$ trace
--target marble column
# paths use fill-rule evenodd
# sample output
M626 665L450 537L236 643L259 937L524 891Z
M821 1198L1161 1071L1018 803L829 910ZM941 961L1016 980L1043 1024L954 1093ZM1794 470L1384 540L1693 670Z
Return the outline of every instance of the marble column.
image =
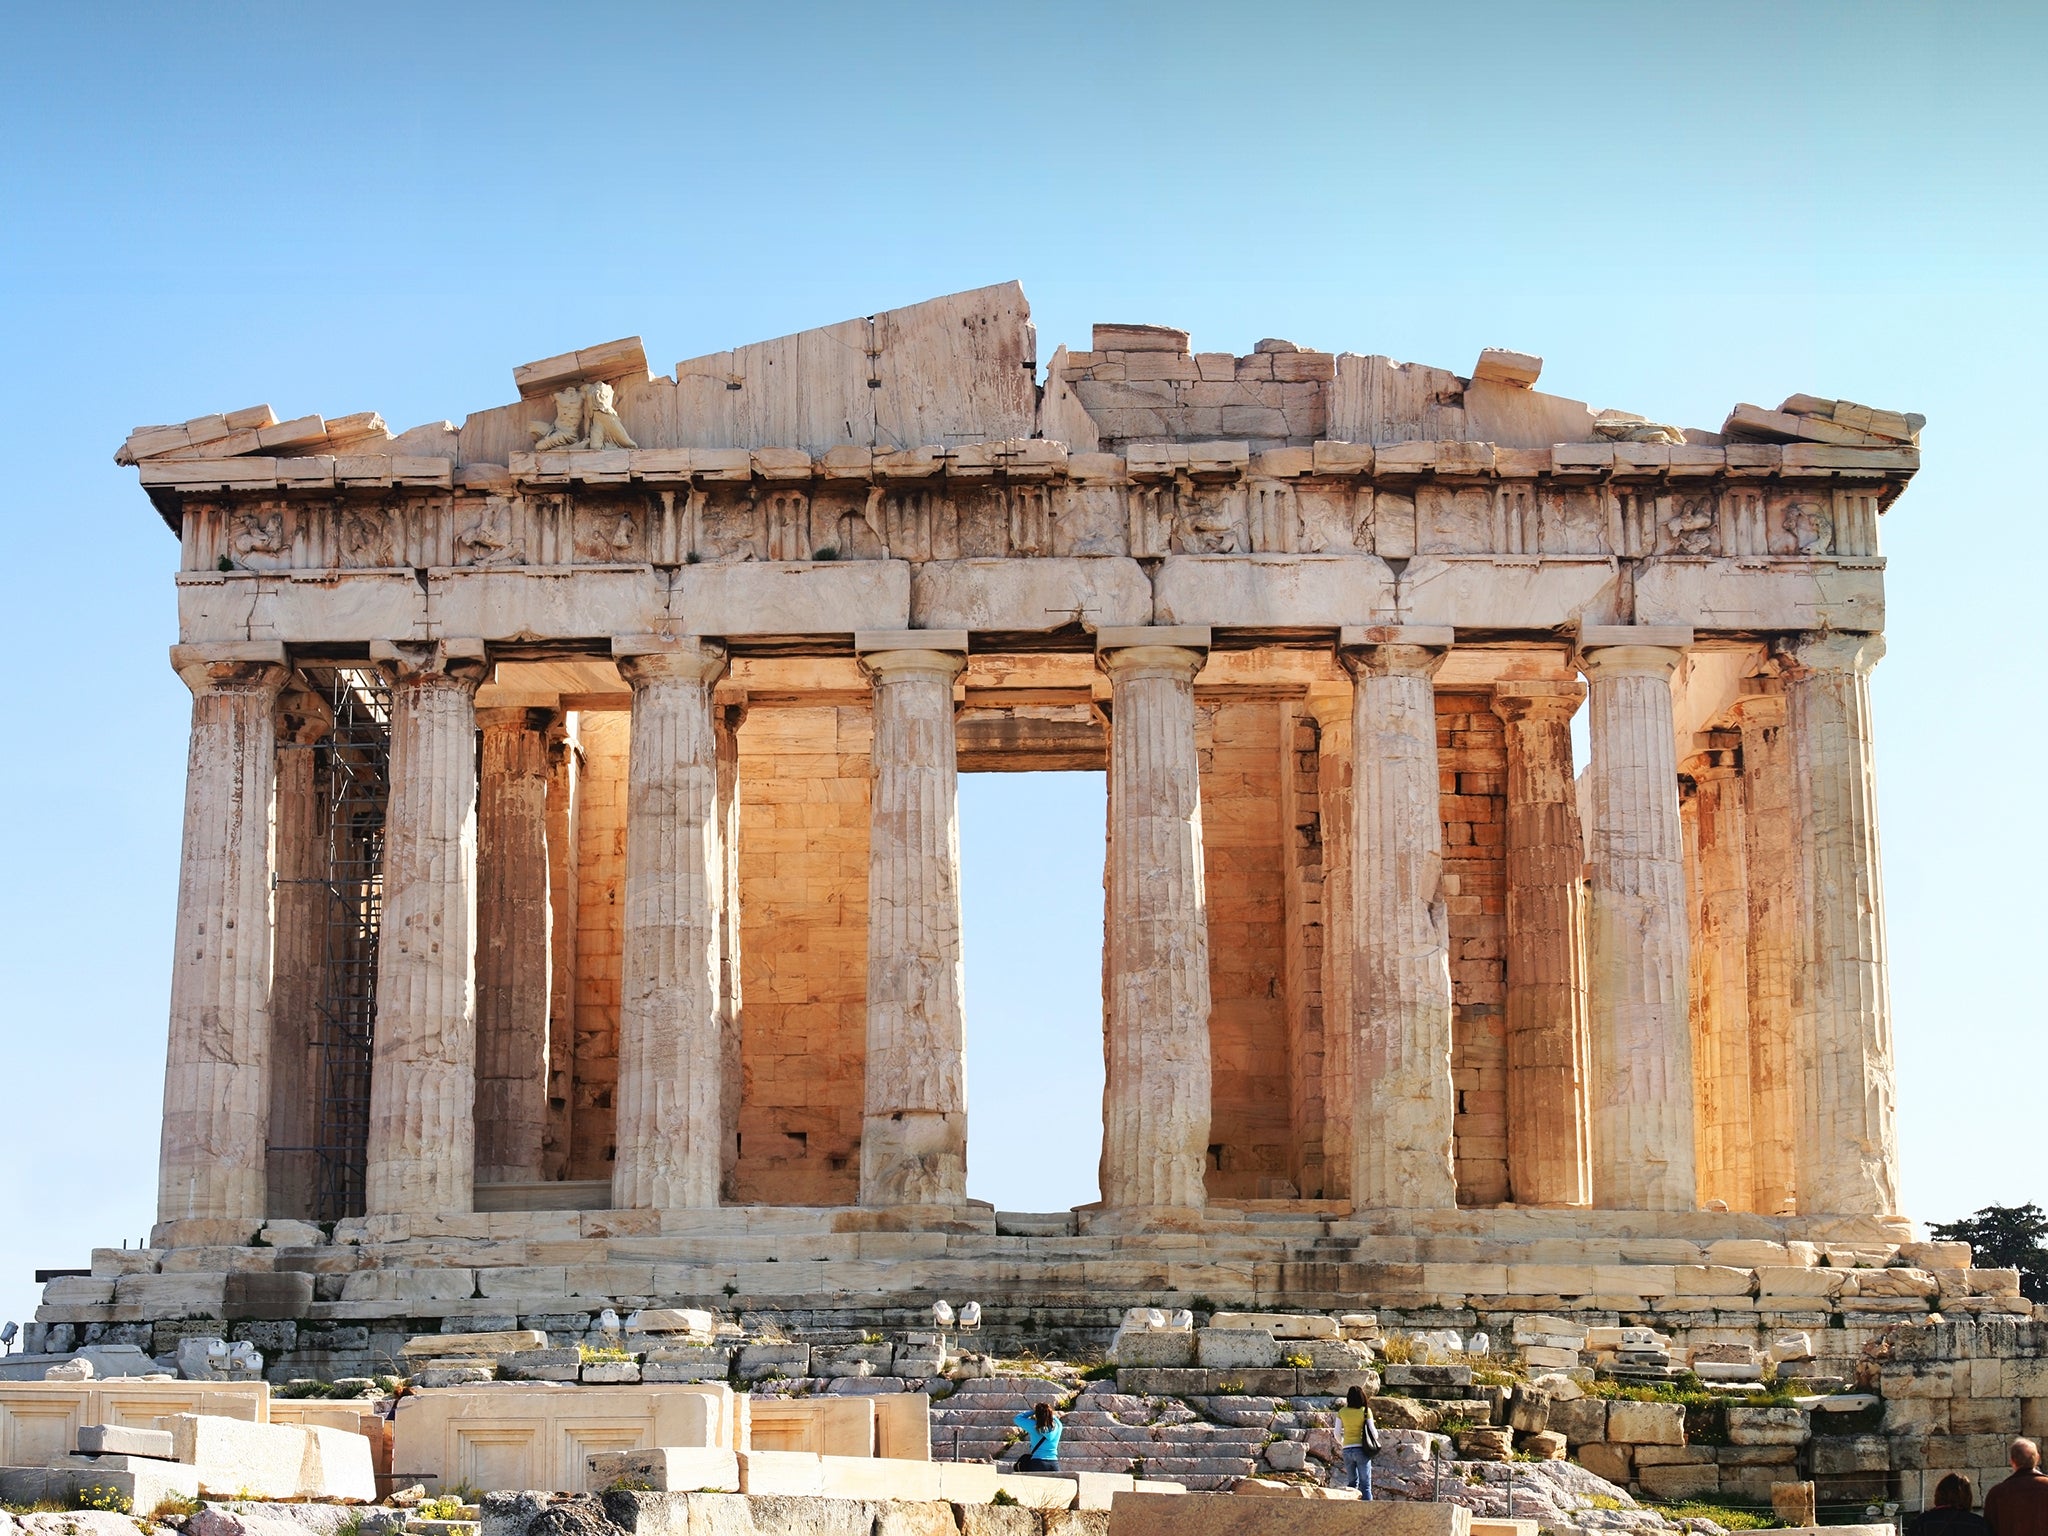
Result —
M1204 1206L1211 1104L1209 958L1193 683L1205 659L1210 632L1196 627L1105 629L1098 633L1098 659L1110 679L1108 910L1105 965L1106 1069L1101 1188L1105 1208L1135 1213L1190 1212Z
M1697 1190L1700 1202L1718 1201L1731 1211L1755 1210L1752 1107L1751 1045L1748 1008L1748 878L1737 739L1719 742L1720 733L1708 734L1709 746L1684 762L1690 835L1692 901L1690 995L1689 1003L1694 1054Z
M269 1002L272 958L271 847L276 765L275 703L288 674L283 645L267 642L173 647L172 664L193 694L177 912L159 1177L159 1222L209 1218L245 1222L251 1234L264 1216L271 1054Z
M1728 711L1740 733L1748 904L1747 986L1751 1055L1753 1208L1764 1214L1780 1214L1796 1209L1797 1132L1802 1064L1794 1042L1795 1019L1807 989L1800 847L1787 831L1793 824L1790 751L1783 691L1747 694Z
M719 1003L719 932L715 886L720 878L713 687L728 665L724 645L708 640L667 641L654 637L614 640L621 671L633 688L627 795L627 837L613 1203L617 1208L712 1209L720 1202L723 1052Z
M543 1140L543 1180L560 1180L566 1176L574 1136L573 1091L578 939L578 849L580 834L581 750L578 738L579 717L574 712L564 712L548 735L549 775L545 799L550 929L547 1114Z
M317 745L332 728L332 708L320 694L302 685L288 689L279 702L276 800L274 933L270 997L271 1067L266 1214L309 1221L315 1214L319 1183L319 1097L322 1074L320 1008L324 970L324 938L329 902L325 837L325 788Z
M529 1182L541 1179L548 1110L551 927L547 798L550 774L548 735L554 711L495 707L476 713L481 735L478 798L476 989L476 1178L479 1183Z
M873 682L865 1097L861 1153L860 1203L871 1208L920 1205L963 1206L966 1200L966 1084L953 683L965 665L965 632L909 632L856 637L861 664Z
M488 668L480 641L373 643L372 656L393 674L389 774L365 1192L369 1214L431 1214L473 1209L475 1072L476 762L475 693Z
M1896 1082L1888 991L1869 688L1869 675L1884 651L1881 635L1832 634L1809 637L1786 648L1788 720L1793 752L1794 840L1805 850L1801 882L1808 927L1808 990L1795 1027L1799 1054L1806 1066L1798 1128L1798 1198L1801 1215L1891 1215L1899 1212L1896 1124Z
M1610 1209L1689 1210L1696 1208L1693 1090L1688 1011L1688 920L1675 758L1672 679L1691 631L1661 627L1589 627L1582 632L1580 665L1590 683L1588 1006L1591 1070L1588 1095L1593 1204Z
M743 697L740 702L715 704L716 819L720 844L720 876L717 884L720 979L719 1002L721 1053L721 1198L732 1200L740 1153L739 1123L744 1091L744 1019L742 1003L741 949L740 836L741 814L738 733L747 711Z
M1572 758L1571 721L1586 692L1577 681L1509 680L1496 685L1493 708L1503 721L1507 752L1505 855L1508 947L1506 966L1507 1113L1511 1196L1517 1205L1584 1205L1588 1199L1588 1140L1585 1093L1588 1050L1584 953L1582 948L1584 855Z
M1351 913L1353 969L1350 1027L1353 1078L1351 1199L1354 1209L1455 1209L1452 1001L1443 874L1441 814L1433 677L1453 636L1448 629L1388 627L1344 632L1339 653L1354 677Z

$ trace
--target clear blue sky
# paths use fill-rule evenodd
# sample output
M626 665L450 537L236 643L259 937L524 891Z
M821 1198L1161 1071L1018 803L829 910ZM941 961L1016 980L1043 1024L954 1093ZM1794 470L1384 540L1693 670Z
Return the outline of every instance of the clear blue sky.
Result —
M1100 319L1175 323L1206 349L1246 351L1262 335L1465 368L1487 344L1542 353L1546 389L1684 424L1716 425L1730 405L1805 391L1927 413L1925 473L1886 521L1892 649L1875 682L1909 1208L1927 1219L2048 1195L2042 1099L2041 494L2044 11L2030 6L1763 5L405 6L11 6L0 64L0 314L8 469L0 478L10 716L0 800L11 812L0 928L0 1317L26 1314L30 1266L68 1264L149 1226L188 699L163 659L173 632L173 542L111 453L131 426L268 401L284 416L377 408L396 429L505 402L514 363L635 332L658 363L1014 276L1027 285L1046 355ZM1044 1208L1092 1194L1100 795L1092 783L977 781L964 793L977 1186L994 1199ZM1023 810L1026 792L1070 795L1076 811L1056 836ZM1024 999L1056 1021L1036 1061L1020 1048ZM1042 921L1050 959L1021 952L1020 920Z

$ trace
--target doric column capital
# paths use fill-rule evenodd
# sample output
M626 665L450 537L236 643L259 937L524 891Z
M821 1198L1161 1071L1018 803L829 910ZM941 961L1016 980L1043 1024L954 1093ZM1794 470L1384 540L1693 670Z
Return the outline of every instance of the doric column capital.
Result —
M1668 679L1675 671L1693 640L1693 630L1680 626L1619 625L1613 626L1585 626L1580 632L1574 662L1589 680L1602 675L1658 675Z
M636 690L650 683L668 681L714 683L725 674L730 662L727 648L721 640L699 637L670 638L663 636L616 636L612 642L612 652L621 674Z
M560 712L546 707L522 706L479 707L475 712L477 728L487 731L496 729L548 733L560 722Z
M1355 677L1401 675L1433 677L1456 636L1449 626L1387 626L1344 626L1340 631L1338 647L1339 660Z
M1742 695L1724 711L1724 716L1739 730L1780 726L1785 722L1787 706L1784 693L1776 691Z
M1785 638L1773 651L1777 658L1788 666L1789 675L1795 679L1810 674L1851 671L1866 678L1886 652L1883 635L1836 632L1823 632Z
M865 673L878 684L909 676L935 676L949 682L964 669L968 647L967 631L920 631L858 632L855 641L856 658Z
M1211 630L1205 626L1130 626L1105 628L1097 631L1097 663L1111 678L1124 679L1154 676L1190 684L1205 662L1211 641Z
M1586 686L1578 681L1505 679L1495 683L1492 701L1493 711L1506 723L1568 724L1585 699Z
M370 658L390 672L398 683L461 688L472 695L489 674L490 666L483 641L476 639L457 638L437 640L371 641Z
M278 701L276 727L280 741L288 741L300 746L310 746L325 738L333 727L333 707L321 693L301 683L284 687Z
M197 645L176 645L170 648L171 664L196 697L230 693L277 695L291 674L283 643L258 641Z

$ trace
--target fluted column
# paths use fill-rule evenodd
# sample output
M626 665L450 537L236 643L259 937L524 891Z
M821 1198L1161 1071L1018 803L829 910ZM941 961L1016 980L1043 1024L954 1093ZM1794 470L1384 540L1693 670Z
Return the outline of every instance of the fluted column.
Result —
M1883 653L1882 636L1837 634L1810 637L1786 650L1789 723L1794 758L1794 840L1805 852L1801 881L1809 927L1809 988L1796 1025L1799 1054L1806 1064L1799 1128L1798 1198L1801 1214L1888 1215L1899 1212L1896 1124L1896 1079L1890 1016L1868 676Z
M719 1002L721 1053L721 1198L731 1199L740 1153L739 1121L744 1089L744 1021L741 963L741 899L739 865L741 811L738 734L747 706L742 702L714 705L717 809L715 814L720 845L719 877L717 883L720 977Z
M1340 654L1353 675L1352 920L1352 1203L1355 1209L1455 1209L1452 993L1449 971L1447 916L1442 889L1442 832L1433 677L1453 636L1448 629L1391 627L1344 632Z
M480 641L375 643L371 654L393 673L389 774L365 1194L370 1214L427 1214L470 1211L473 1207L475 1071L476 761L475 692L487 669Z
M573 1141L573 1080L578 938L578 861L581 755L576 714L565 712L547 735L549 774L545 800L550 920L550 953L548 1047L548 1094L541 1177L546 1181L565 1178Z
M1752 1055L1748 1008L1748 880L1739 766L1732 732L1727 743L1711 745L1685 762L1693 902L1690 1011L1694 1054L1697 1191L1701 1204L1717 1200L1735 1212L1755 1209ZM1717 743L1721 732L1703 739Z
M300 685L287 690L279 702L275 835L275 923L269 1008L272 1039L266 1215L309 1220L315 1213L319 1180L317 1107L321 1076L319 1011L324 964L324 931L329 900L324 836L324 788L316 744L331 730L332 708L317 692Z
M1728 711L1740 731L1748 902L1747 982L1751 1055L1752 1176L1756 1211L1772 1215L1796 1209L1797 1132L1803 1064L1795 1044L1795 1019L1809 983L1803 954L1808 940L1801 892L1801 848L1789 832L1793 822L1790 752L1783 692L1754 693L1738 700Z
M1209 961L1193 682L1204 661L1209 636L1206 628L1106 629L1098 633L1099 660L1111 682L1107 949L1105 966L1106 1072L1101 1187L1104 1207L1127 1212L1193 1210L1206 1204L1205 1178L1211 1106Z
M865 1104L861 1152L860 1198L862 1206L964 1205L966 1198L966 1092L953 681L965 665L965 632L857 636L860 660L874 684L870 851Z
M264 1216L270 1058L269 994L272 957L271 843L276 764L274 706L288 672L281 644L248 642L172 648L172 664L193 694L171 997L159 1179L158 1221L215 1218L258 1223Z
M1584 855L1572 759L1571 721L1586 692L1578 682L1503 681L1495 686L1494 709L1503 720L1507 750L1506 835L1507 994L1506 1015L1508 1148L1512 1197L1520 1205L1584 1205L1588 1198L1588 1139L1585 1098L1588 1048L1584 957L1582 948Z
M1324 1031L1324 1198L1349 1199L1352 1173L1352 1106L1355 1096L1351 1010L1353 957L1351 907L1352 859L1352 698L1345 694L1314 694L1308 701L1321 729L1318 771L1318 788L1323 846L1324 961L1322 974Z
M1588 1000L1591 1070L1589 1101L1593 1204L1604 1209L1690 1210L1696 1207L1692 1070L1688 1014L1688 924L1676 771L1671 680L1691 631L1648 627L1590 627L1582 633L1580 664L1590 683Z
M551 769L547 733L554 719L552 710L497 708L477 712L481 738L478 799L477 1057L475 1103L478 1183L540 1180L548 1111L551 928L547 796Z
M625 898L613 1203L618 1208L708 1209L717 1207L720 1189L723 1067L719 998L717 772L712 690L727 665L724 646L711 640L615 639L614 652L633 693L629 754Z

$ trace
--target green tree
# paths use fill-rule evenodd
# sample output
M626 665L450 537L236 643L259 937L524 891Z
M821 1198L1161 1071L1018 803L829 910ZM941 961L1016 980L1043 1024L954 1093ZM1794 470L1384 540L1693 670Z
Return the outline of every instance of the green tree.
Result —
M1970 1243L1978 1267L2015 1269L2020 1272L2022 1294L2035 1303L2048 1303L2048 1213L2035 1203L2015 1207L1987 1206L1967 1217L1930 1228L1937 1241Z

